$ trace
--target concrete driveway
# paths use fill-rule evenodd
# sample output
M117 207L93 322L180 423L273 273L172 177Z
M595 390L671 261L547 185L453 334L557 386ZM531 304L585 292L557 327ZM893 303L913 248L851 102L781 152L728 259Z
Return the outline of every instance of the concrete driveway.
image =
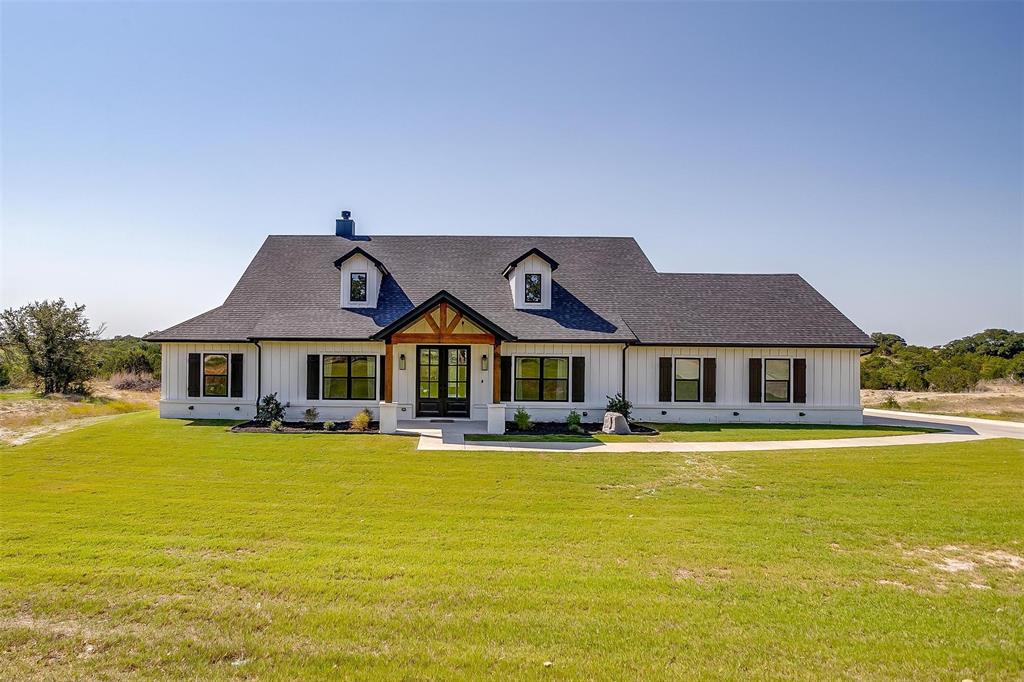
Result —
M455 450L551 452L582 451L600 453L620 452L692 452L757 451L833 448L867 447L964 442L995 438L1011 438L1024 439L1024 423L1018 423L948 416L864 409L864 424L900 426L914 426L940 429L944 432L892 436L780 441L724 442L603 443L567 442L464 441L465 433L486 433L486 424L482 422L459 422L439 424L400 423L400 432L410 435L420 435L418 450Z
M951 432L969 435L977 435L987 438L1011 438L1024 439L1024 423L974 418L872 409L864 409L864 423L872 425L899 426L914 426L945 429Z

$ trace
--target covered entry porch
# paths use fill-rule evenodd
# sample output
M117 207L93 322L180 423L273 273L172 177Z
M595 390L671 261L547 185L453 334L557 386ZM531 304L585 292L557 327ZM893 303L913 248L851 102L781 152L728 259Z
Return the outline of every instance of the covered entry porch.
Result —
M501 391L501 342L509 338L508 334L447 293L441 292L380 332L378 336L385 344L385 379L380 410L381 430L387 432L399 432L399 422L439 419L465 421L486 425L490 406L499 402Z

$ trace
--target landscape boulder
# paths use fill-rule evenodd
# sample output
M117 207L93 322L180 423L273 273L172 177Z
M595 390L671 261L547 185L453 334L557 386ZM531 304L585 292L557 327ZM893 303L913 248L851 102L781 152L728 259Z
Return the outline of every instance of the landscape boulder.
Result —
M631 432L628 422L624 416L617 412L608 411L604 415L602 431L607 434L630 434Z

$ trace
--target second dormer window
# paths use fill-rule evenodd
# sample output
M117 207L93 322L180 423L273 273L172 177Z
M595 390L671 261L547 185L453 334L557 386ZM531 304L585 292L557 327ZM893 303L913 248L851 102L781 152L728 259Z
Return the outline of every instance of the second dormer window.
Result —
M529 273L525 275L525 303L542 303L542 274Z
M366 302L367 298L367 274L362 272L354 272L350 274L350 300L353 302Z

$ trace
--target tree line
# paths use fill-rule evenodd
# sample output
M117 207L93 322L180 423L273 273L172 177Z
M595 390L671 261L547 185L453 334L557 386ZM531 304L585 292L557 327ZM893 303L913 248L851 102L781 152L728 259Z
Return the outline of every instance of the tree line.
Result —
M62 299L32 303L18 308L10 308L0 312L0 385L32 385L46 393L88 393L88 380L95 378L109 378L114 375L151 376L159 379L161 366L159 345L131 336L120 336L101 340L104 327L93 329L86 315L84 305L68 304Z
M1001 329L990 329L935 347L910 345L899 335L888 333L875 333L870 336L878 346L861 360L861 388L918 391L933 390L947 392L960 392L972 390L981 380L1008 379L1024 383L1024 333Z

